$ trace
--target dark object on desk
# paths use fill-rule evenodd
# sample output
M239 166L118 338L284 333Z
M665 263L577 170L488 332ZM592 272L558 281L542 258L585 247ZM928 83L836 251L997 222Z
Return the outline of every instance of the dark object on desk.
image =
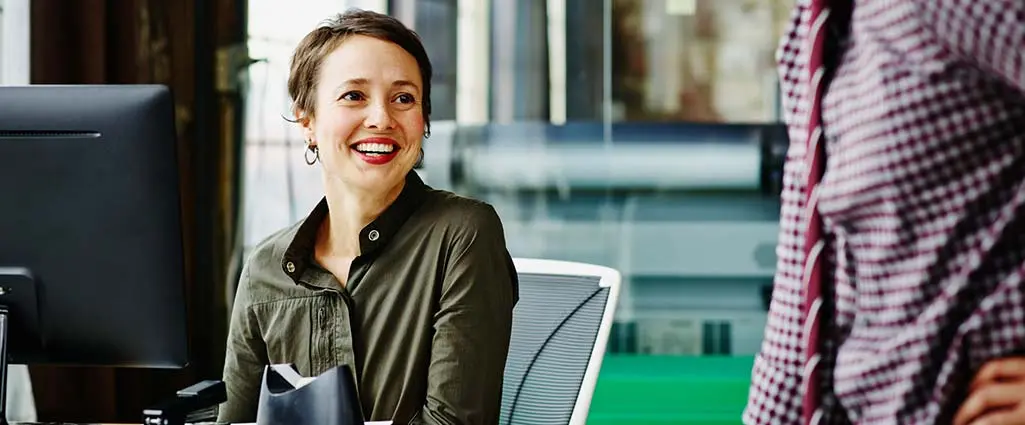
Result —
M6 363L125 367L182 368L187 362L187 347L183 249L176 137L172 94L164 86L38 86L0 87L0 306L0 382L6 386ZM0 424L6 424L4 406L0 401Z
M318 376L310 382L297 388L284 376L299 375L293 364L273 365L266 367L258 407L256 425L276 425L280 424L299 425L364 425L364 419L360 403L358 399L355 381L352 371L346 366L335 367Z
M212 419L208 412L214 411L212 417L216 416L216 406L227 401L226 386L221 380L206 380L177 392L176 396L161 403L144 410L143 425L185 425L185 423L195 423ZM197 417L196 413L203 413Z

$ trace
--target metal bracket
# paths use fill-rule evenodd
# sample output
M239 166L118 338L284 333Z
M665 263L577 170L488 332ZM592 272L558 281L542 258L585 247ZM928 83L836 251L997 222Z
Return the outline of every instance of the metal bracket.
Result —
M253 64L267 60L263 59L254 59L249 56L248 48L247 44L243 42L220 47L215 51L215 90L220 93L229 94L236 94L240 92L241 80L241 72L247 69Z

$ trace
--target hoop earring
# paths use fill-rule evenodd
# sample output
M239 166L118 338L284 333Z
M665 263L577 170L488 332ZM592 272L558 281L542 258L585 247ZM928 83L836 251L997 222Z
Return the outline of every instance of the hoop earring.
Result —
M315 163L319 161L319 148L315 145L311 145L311 141L307 140L306 143L306 149L304 153L304 158L306 163L311 166L315 164ZM312 160L309 155L310 152L314 153Z

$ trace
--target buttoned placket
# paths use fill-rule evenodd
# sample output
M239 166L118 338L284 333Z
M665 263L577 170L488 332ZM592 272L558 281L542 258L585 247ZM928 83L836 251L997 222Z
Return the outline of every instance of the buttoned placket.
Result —
M351 367L356 371L352 323L352 318L350 311L354 303L350 293L344 288L318 285L313 283L328 280L339 286L337 280L327 272L319 270L315 271L306 271L308 279L303 279L305 285L320 292L312 319L316 321L311 341L311 362L317 370L325 371L337 366L344 365ZM358 386L359 377L354 374ZM321 273L325 275L316 276Z

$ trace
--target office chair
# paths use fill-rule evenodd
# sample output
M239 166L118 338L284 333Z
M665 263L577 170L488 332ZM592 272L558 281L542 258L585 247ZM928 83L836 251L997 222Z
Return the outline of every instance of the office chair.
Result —
M583 425L586 421L608 340L618 299L621 276L615 269L592 265L560 261L532 259L514 259L519 281L519 301L514 311L511 342L505 371L500 425Z

